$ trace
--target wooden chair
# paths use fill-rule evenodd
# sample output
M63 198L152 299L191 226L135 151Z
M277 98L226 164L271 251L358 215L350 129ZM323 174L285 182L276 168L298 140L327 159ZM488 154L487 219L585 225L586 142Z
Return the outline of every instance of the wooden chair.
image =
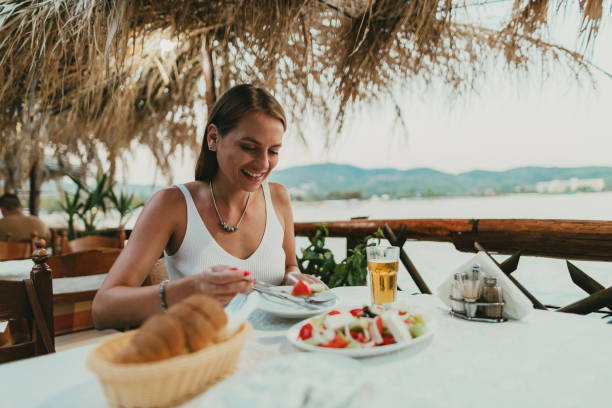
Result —
M156 262L151 270L149 274L145 279L142 286L159 285L163 280L168 279L168 273L166 268L165 259L160 257Z
M52 271L52 279L82 277L104 274L108 272L120 253L122 249L110 248L99 249L77 252L50 257L48 260L48 264ZM97 290L86 290L53 295L54 326L56 335L93 328L91 309L92 302Z
M11 233L5 235L5 241L0 241L0 261L23 259L29 258L36 247L38 236L34 232L29 240L15 241L11 240Z
M125 237L125 231L121 228L115 236L93 235L82 237L69 241L62 239L60 246L61 250L60 254L64 254L81 251L100 248L117 248L121 249L124 247Z
M0 281L0 319L18 323L24 321L28 339L24 342L13 344L0 348L0 363L26 358L49 353L55 352L53 329L53 313L51 272L45 262L47 258L46 250L40 250L34 259L36 263L30 274L30 278L22 281Z

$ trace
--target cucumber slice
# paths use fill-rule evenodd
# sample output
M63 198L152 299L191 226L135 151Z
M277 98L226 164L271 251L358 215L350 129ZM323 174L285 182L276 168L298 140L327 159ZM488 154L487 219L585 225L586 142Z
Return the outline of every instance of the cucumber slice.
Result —
M424 325L420 323L416 323L414 324L409 326L409 330L412 337L416 338L424 334Z

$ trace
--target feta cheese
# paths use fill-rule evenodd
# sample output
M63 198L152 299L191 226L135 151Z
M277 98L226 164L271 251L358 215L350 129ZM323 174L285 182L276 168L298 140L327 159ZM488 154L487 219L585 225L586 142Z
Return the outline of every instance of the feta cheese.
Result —
M410 340L411 336L405 324L401 320L399 315L394 311L389 311L382 314L382 319L384 324L387 328L394 338L396 342L400 342Z
M328 315L325 321L325 326L330 329L334 330L342 328L352 322L354 318L350 313L343 312L338 314L332 315Z

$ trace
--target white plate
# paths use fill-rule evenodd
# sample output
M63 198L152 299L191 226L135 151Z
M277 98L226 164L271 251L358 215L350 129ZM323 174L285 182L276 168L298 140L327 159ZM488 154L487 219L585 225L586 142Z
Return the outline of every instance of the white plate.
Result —
M435 331L435 321L426 315L425 320L426 324L425 329L425 333L418 337L407 341L393 344L369 348L329 348L311 345L299 339L299 333L302 326L309 322L310 319L306 319L295 324L288 330L287 337L290 342L295 346L306 351L329 353L352 357L367 357L380 355L397 351L416 345L423 342L432 337Z
M262 293L259 305L259 309L278 317L298 319L302 319L324 313L334 308L339 302L338 298L331 302L320 305L313 305L317 309L307 309L283 300ZM291 286L280 286L270 289L272 290L286 293L290 293L291 289Z

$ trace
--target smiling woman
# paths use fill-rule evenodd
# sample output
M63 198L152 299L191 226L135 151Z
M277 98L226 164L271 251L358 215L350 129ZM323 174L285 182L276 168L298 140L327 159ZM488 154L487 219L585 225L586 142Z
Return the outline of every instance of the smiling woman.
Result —
M162 190L154 195L144 208L134 228L126 247L112 268L94 300L93 317L97 328L136 326L151 315L158 313L185 297L195 293L205 293L226 304L238 293L248 292L258 278L272 284L293 284L299 279L313 283L321 282L312 276L299 274L295 253L293 219L288 193L282 185L265 181L276 166L286 125L283 109L273 96L263 89L248 85L239 85L226 92L215 105L210 113L195 174L195 181ZM140 287L162 251L165 256L169 279L158 286Z

